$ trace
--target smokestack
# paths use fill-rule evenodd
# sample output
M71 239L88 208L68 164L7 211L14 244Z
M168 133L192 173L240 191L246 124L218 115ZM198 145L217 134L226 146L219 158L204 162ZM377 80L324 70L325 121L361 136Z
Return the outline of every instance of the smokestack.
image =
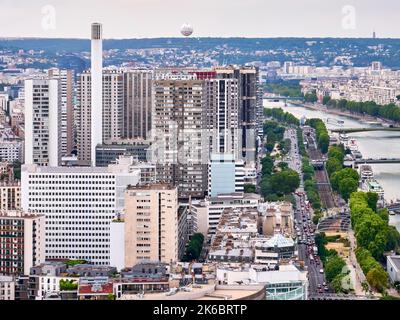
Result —
M91 160L92 166L96 166L96 147L98 144L102 144L102 116L103 102L102 73L103 66L102 45L102 25L99 23L93 23L91 29Z

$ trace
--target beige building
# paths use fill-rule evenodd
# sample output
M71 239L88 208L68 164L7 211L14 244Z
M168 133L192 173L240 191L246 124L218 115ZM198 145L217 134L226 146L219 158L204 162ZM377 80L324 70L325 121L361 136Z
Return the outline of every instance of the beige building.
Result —
M5 182L0 182L0 210L17 210L21 208L21 186L20 181L13 181L7 182L9 181Z
M167 263L178 261L178 193L177 188L167 184L162 184L158 183L140 187L129 187L125 194L125 267L131 267L143 260L159 261Z
M280 233L289 236L294 236L294 214L293 205L288 202L280 202L274 203L266 203L261 206L262 217L261 215L260 220L262 226L263 236L272 236L277 233Z

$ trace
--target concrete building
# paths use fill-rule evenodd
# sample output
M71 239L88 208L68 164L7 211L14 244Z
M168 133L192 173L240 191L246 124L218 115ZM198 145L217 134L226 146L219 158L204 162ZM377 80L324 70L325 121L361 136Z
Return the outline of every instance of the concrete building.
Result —
M392 283L400 281L400 256L387 256L387 268L386 268L389 275L390 280Z
M89 165L96 163L95 159L97 146L121 138L123 127L123 75L121 71L110 69L105 69L102 74L102 81L101 99L102 103L100 111L96 110L96 112L101 112L98 120L95 116L96 121L100 121L100 125L91 125L92 121L92 113L96 108L91 107L93 102L91 89L93 85L92 82L93 76L89 70L79 75L78 79L77 102L78 100L77 123L77 133L78 159ZM98 132L92 135L92 128ZM94 100L99 100L99 97ZM99 133L102 136L98 137Z
M149 151L151 144L150 140L134 139L129 140L121 139L117 139L116 141L110 142L106 144L98 145L96 148L96 166L101 167L105 167L111 164L115 163L119 156L124 155L131 155L140 162L152 161L148 157Z
M61 99L59 81L56 79L42 78L44 79L33 79L25 80L25 164L37 164L43 166L59 166L61 158Z
M238 79L205 79L207 99L205 107L206 109L206 127L210 135L210 145L209 149L211 154L221 153L224 154L232 154L235 159L239 159L240 151L238 147L239 123L239 94Z
M150 184L150 185L139 187L129 187L126 192L125 205L125 267L132 266L144 260L158 261L168 263L178 261L178 193L177 188L167 184Z
M217 268L217 279L218 283L229 285L240 283L247 285L255 283L266 286L263 288L266 292L265 300L307 300L308 296L308 286L307 271L300 271L294 264L281 265L278 270L273 270L269 269L265 266L255 266L245 265L238 267L233 267L226 265L222 265Z
M202 233L206 237L208 233L211 235L215 234L216 228L219 222L221 216L225 208L250 209L257 209L261 199L259 195L254 194L234 193L228 194L220 194L215 197L208 197L203 200L192 201L190 206L193 222L193 231Z
M153 122L154 139L152 159L157 163L157 170L161 181L178 186L180 198L203 198L207 190L207 171L209 152L208 145L209 141L208 132L206 128L206 112L205 108L206 96L205 84L203 80L196 80L195 76L187 75L185 80L168 79L155 81L155 112Z
M273 202L271 203L264 203L259 206L259 210L261 215L260 220L261 225L262 223L262 231L264 236L272 236L279 233L289 236L294 236L294 214L293 205L288 202Z
M230 79L236 79L238 82L239 92L238 96L239 104L239 124L240 132L239 143L242 159L246 161L246 165L250 165L256 161L256 139L259 126L257 117L260 113L259 109L262 108L262 101L258 98L259 78L258 70L256 67L248 66L241 67L233 66L216 68L217 78Z
M18 140L7 141L5 140L1 140L0 143L0 161L5 161L11 163L17 162L17 161L22 163L24 158L23 151L23 142Z
M148 139L151 137L153 110L153 72L148 70L126 70L123 75L124 97L123 128L122 137L129 139Z
M21 185L19 181L11 181L7 182L0 182L0 210L4 211L17 210L21 209Z
M28 296L30 300L47 300L51 296L59 296L59 295L63 288L61 284L62 281L69 281L73 283L77 283L78 279L76 277L68 276L67 271L67 267L65 263L53 261L49 261L36 265L30 269L29 278L29 283ZM60 298L55 300L61 300Z
M37 264L42 263L45 259L45 217L42 215L33 214L20 211L0 211L0 274L11 275L28 275L31 267Z
M50 78L59 79L61 102L61 122L60 120L61 128L61 152L62 156L66 156L71 154L74 149L74 106L73 102L74 96L74 71L62 69L53 68L48 70L48 75Z
M180 261L184 257L186 249L186 244L187 244L189 240L189 236L190 230L189 232L188 213L188 206L184 205L180 205L178 209L178 242L178 258Z
M210 159L208 179L208 195L215 198L219 194L224 194L238 192L244 192L244 178L245 174L244 169L244 160L235 160L233 154L222 154L211 154Z
M22 176L21 205L25 210L46 215L46 259L84 259L96 265L110 265L110 222L115 218L116 214L122 212L125 202L125 191L128 185L137 185L140 180L140 171L132 168L128 158L124 158L118 163L107 168L87 167L39 167L35 165L22 166Z
M15 282L13 277L11 276L0 276L0 300L15 300Z

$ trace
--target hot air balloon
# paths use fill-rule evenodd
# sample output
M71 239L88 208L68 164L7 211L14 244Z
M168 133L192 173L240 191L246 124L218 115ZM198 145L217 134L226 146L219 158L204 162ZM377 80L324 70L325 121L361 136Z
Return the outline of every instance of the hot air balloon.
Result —
M186 23L182 25L181 30L181 34L186 37L190 37L188 36L192 35L193 31L193 27L189 24Z

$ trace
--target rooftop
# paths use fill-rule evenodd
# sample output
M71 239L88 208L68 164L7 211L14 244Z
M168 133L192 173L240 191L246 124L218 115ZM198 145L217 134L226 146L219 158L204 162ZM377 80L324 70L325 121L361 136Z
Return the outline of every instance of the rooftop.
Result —
M149 190L172 190L176 188L170 184L166 183L152 183L154 184L150 184L139 186L135 186L129 185L127 189L128 190L134 191Z

